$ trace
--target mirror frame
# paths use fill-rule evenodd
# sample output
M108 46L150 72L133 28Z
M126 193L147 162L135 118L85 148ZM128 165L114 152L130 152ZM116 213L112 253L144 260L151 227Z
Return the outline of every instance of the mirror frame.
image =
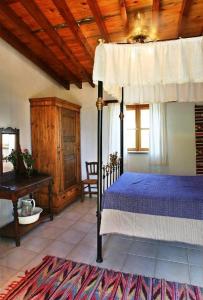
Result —
M15 149L18 150L19 150L20 138L20 130L16 128L8 127L6 128L0 128L0 175L7 174L7 173L11 173L14 171L11 171L3 173L3 159L2 142L2 135L5 134L15 134L16 136L15 145Z

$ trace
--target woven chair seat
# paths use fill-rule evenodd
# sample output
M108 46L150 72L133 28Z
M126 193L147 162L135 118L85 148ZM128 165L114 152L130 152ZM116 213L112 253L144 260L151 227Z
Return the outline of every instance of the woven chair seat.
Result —
M86 179L81 182L84 184L97 184L97 179Z

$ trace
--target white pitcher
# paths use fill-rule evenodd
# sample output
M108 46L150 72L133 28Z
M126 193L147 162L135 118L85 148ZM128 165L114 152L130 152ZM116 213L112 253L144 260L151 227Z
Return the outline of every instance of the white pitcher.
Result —
M32 215L33 211L35 207L35 200L33 199L24 199L20 202L22 203L21 215L25 217L28 216Z

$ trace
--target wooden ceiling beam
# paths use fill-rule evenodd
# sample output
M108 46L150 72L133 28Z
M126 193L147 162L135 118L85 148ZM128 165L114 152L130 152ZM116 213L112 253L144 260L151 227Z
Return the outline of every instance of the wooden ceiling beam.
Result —
M160 0L153 0L152 11L152 22L155 27L158 27L159 22L160 6Z
M93 0L87 0L87 2L91 10L98 27L106 43L107 42L111 42L110 36L108 32L105 24L103 20L102 14L98 5L97 0L91 1Z
M89 18L85 18L77 20L75 20L77 24L79 27L80 28L84 25L88 24L92 24L96 22L95 21L93 17ZM71 30L70 25L69 25L65 22L66 23L55 24L57 25L52 25L52 28L57 31L61 29L67 28ZM113 14L107 15L103 17L103 20L111 20L111 18L120 16L120 12L119 14ZM31 32L35 33L40 32L44 32L44 31L41 27L40 29L36 29ZM90 37L85 38L87 39ZM53 1L55 0L51 0ZM58 4L58 1L57 2ZM89 44L88 45L89 47ZM92 49L91 50L92 52Z
M181 37L185 21L190 11L191 6L193 2L193 0L182 0L182 4L179 18L177 32L177 38L180 37Z
M34 48L39 54L37 55L43 54L51 61L53 61L60 66L62 72L66 74L67 78L67 80L70 80L80 88L82 84L80 79L75 76L65 65L63 65L62 61L60 61L50 49L44 45L40 39L34 35L32 33L29 28L15 13L11 8L2 3L0 3L0 16L2 13L4 18L5 17L9 19L14 25L29 41L34 47Z
M80 27L76 21L68 6L65 1L66 0L59 0L61 1L56 0L52 0L58 10L64 19L65 21L69 26L69 28L72 32L77 38L78 41L85 51L88 57L93 64L93 60L94 56L93 52L81 30Z
M14 48L31 61L41 69L45 72L57 82L65 88L65 89L69 89L70 88L70 84L69 81L67 81L61 78L56 73L53 69L52 69L39 58L23 43L14 35L1 25L0 26L0 37L3 39Z
M125 32L128 32L129 30L129 22L128 18L127 11L126 1L124 0L119 0L120 11L121 17L124 27Z
M19 1L17 0L2 0L0 1L5 3L3 4L11 4L16 3Z
M67 47L65 43L58 33L54 30L51 24L45 16L37 5L33 0L20 0L21 3L29 13L35 20L45 31L51 39L61 50L67 58L71 60L71 61L77 70L78 69L83 78L84 78L88 81L90 85L94 87L94 85L92 81L92 77L80 63L78 59L75 56L69 47Z

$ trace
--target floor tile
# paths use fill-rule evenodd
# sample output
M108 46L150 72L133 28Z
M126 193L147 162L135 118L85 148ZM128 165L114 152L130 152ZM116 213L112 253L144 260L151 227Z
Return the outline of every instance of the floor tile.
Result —
M24 272L29 271L34 268L38 266L40 264L41 264L42 261L45 256L43 253L38 253L32 260L21 268L21 271Z
M90 228L92 229L89 230L89 233L94 233L96 236L97 230L97 225L95 223L94 226Z
M159 245L159 242L161 241L157 240L156 240L148 238L136 237L132 237L132 239L137 241L151 243L152 244Z
M55 226L54 225L54 221L52 222L45 222L41 224L35 228L25 236L35 236L43 238L54 239L66 229L62 228L59 228Z
M3 258L0 259L0 266L4 266L9 268L13 268L14 269L19 270L25 265L29 263L37 254L38 253L22 248L24 247L19 247L9 251L7 255Z
M134 254L141 256L150 257L155 258L157 255L157 245L153 244L153 243L137 241L134 241L131 245L127 253Z
M161 259L175 262L182 263L188 263L187 250L187 249L179 247L175 247L164 244L161 243L158 248L157 257L159 259Z
M34 251L38 253L40 252L49 245L52 241L53 240L45 238L37 237L31 237L29 234L29 238L22 241L21 243L21 247L29 250Z
M203 252L203 246L199 245L188 244L187 247L189 249L194 249L199 250Z
M97 246L97 241L96 234L94 232L90 232L86 234L81 241L82 244L85 244L91 247L92 247L96 248Z
M97 209L95 204L94 206L92 206L89 210L89 214L91 214L94 218L96 215L96 211Z
M97 202L97 201L96 197L92 198L85 198L84 203L90 208L96 208Z
M54 227L50 224L49 224L45 227L47 228L43 228L40 233L40 237L45 238L51 239L55 239L64 232L65 229L63 228Z
M148 276L154 277L155 271L155 266L156 260L153 258L144 257L140 256L132 255L128 255L124 265L122 269L122 271L126 273L130 273Z
M57 237L57 240L63 241L69 243L73 244L77 244L83 237L84 239L85 234L84 232L72 229L65 231L64 233Z
M71 207L69 211L72 212L76 212L82 215L86 214L90 211L89 210L88 206L87 206L80 202L81 203L78 203L72 207Z
M108 240L104 245L104 252L114 252L127 253L131 246L133 242L132 240L124 239L122 238L118 235L111 235Z
M105 268L117 271L121 271L124 264L126 260L127 256L127 254L123 253L107 253L103 255L103 262L101 263L97 263L95 258L94 262L93 260L93 265L95 265L102 268Z
M199 246L190 244L187 243L171 241L160 241L161 244L164 244L170 246L185 248L193 248L195 249Z
M10 277L14 276L16 274L16 270L11 268L0 266L0 287L10 279Z
M66 218L70 220L77 221L82 217L82 214L78 212L70 211L68 211L65 215Z
M93 216L91 214L87 214L81 218L81 221L89 222L95 224L96 224L97 221L96 216L97 215Z
M194 266L190 266L190 276L191 284L194 285L195 285L203 287L203 267Z
M50 244L47 248L43 249L42 253L44 256L49 255L57 256L58 257L65 258L68 254L75 246L75 244L63 242L61 241L56 240Z
M116 235L125 240L127 240L125 239L135 241L136 240L135 237L121 234L118 234ZM114 236L114 234L111 235ZM110 234L109 235L110 237Z
M157 260L155 272L155 277L158 278L162 278L170 281L174 281L184 283L190 283L189 274L189 268L188 264L177 263L169 261L159 260Z
M75 222L74 220L71 220L67 218L63 218L61 217L59 218L55 218L51 224L53 228L54 227L55 227L67 229L71 227Z
M0 238L0 258L4 257L9 250L14 249L16 248L15 241L13 239L5 238Z
M72 250L67 256L66 258L77 262L81 262L85 263L90 264L95 260L96 260L96 252L94 248L88 246L83 244L79 244L74 248Z
M203 266L203 251L194 249L188 249L188 258L189 264L200 266Z
M95 225L89 222L83 221L85 220L81 220L77 222L71 227L75 230L78 230L86 233Z

